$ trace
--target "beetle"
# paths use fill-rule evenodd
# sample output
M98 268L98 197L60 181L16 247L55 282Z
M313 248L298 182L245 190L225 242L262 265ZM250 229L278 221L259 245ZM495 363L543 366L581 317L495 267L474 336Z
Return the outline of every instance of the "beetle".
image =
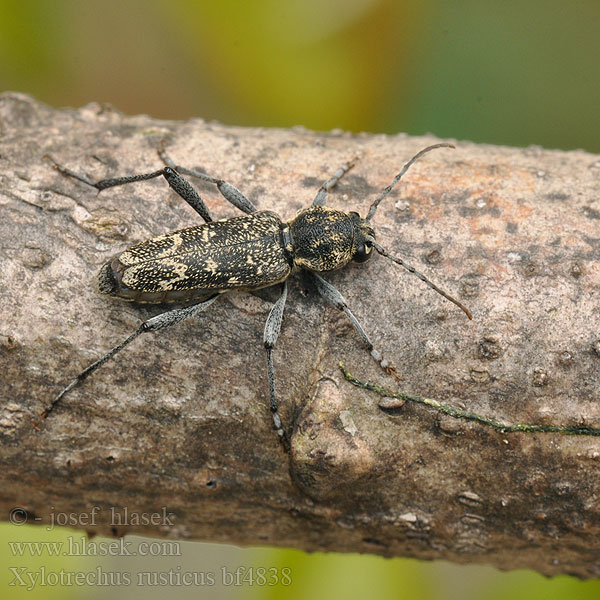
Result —
M285 447L289 448L289 439L279 414L275 386L273 350L280 331L287 294L287 278L297 270L306 270L320 296L345 313L367 349L384 370L391 372L393 368L374 347L340 292L320 274L345 267L350 262L364 263L373 255L372 249L413 273L431 288L462 309L471 320L472 316L467 308L401 259L390 254L377 241L371 221L378 207L414 162L431 150L454 145L439 143L423 149L407 162L402 169L371 205L366 217L362 218L357 212L344 212L326 206L327 194L354 165L351 161L344 165L329 179L321 185L311 206L301 209L291 221L285 222L273 211L258 211L252 202L230 183L201 172L175 165L162 147L158 152L166 167L149 173L94 181L62 166L48 156L59 172L94 187L99 191L128 183L164 177L171 188L201 216L206 223L162 235L133 245L104 264L97 277L97 288L100 293L120 300L153 304L172 303L183 304L144 321L131 335L81 372L56 396L42 414L45 419L65 394L143 333L163 329L205 310L222 294L230 291L253 290L281 284L281 294L269 313L264 330L270 408L275 428ZM183 175L192 176L216 185L222 196L246 215L215 222L203 200Z

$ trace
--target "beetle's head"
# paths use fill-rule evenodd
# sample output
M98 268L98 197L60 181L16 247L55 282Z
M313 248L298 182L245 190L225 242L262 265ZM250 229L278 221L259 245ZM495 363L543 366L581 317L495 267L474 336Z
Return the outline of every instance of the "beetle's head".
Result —
M356 212L349 212L350 215L353 221L354 227L354 237L352 261L356 263L362 263L367 261L372 255L372 240L375 240L375 232L369 221L360 217L360 215Z

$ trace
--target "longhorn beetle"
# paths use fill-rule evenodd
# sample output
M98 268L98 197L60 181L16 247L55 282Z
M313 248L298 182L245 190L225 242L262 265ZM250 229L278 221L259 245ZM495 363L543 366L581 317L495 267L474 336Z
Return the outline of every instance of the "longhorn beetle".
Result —
M285 223L272 211L257 211L253 203L231 184L207 174L175 165L161 148L159 155L167 167L150 173L107 179L95 182L60 165L48 157L59 172L101 190L116 186L163 176L171 188L203 218L205 223L156 237L133 245L104 264L97 277L98 292L114 298L141 303L180 303L188 306L174 308L145 321L127 338L85 369L60 392L42 414L45 418L66 393L143 333L163 329L203 311L223 293L234 290L254 290L282 283L282 293L269 312L264 331L270 405L275 429L287 449L288 437L278 412L273 361L273 349L280 330L287 293L287 279L293 272L303 269L308 272L321 296L346 314L352 325L375 360L388 372L394 370L373 345L339 291L319 274L341 268L352 261L362 263L371 257L372 249L413 273L434 290L459 307L472 319L470 311L401 259L391 255L377 241L371 222L378 207L413 163L427 152L440 147L455 148L451 144L439 143L421 150L408 162L371 205L366 218L361 218L357 212L345 212L326 207L327 192L354 166L351 162L343 166L319 188L312 205L299 211L291 221ZM214 222L200 196L182 175L193 176L216 185L222 196L247 215Z

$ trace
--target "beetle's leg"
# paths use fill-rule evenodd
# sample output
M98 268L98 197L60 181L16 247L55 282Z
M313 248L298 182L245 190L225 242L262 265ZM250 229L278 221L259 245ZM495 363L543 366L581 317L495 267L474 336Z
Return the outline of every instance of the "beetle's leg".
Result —
M318 292L323 298L329 302L336 308L344 312L359 335L371 355L379 364L385 372L396 377L397 379L401 379L396 373L395 367L376 350L360 324L348 307L345 299L342 295L336 288L317 273L309 270L310 275L312 276Z
M198 178L215 184L222 195L226 199L234 206L243 212L249 214L257 211L255 205L240 191L237 188L223 180L195 170L176 165L168 156L164 150L160 150L159 155L166 165L180 173Z
M175 170L169 166L160 170L154 171L150 173L106 179L96 182L85 176L76 173L58 164L50 156L46 155L48 159L52 162L55 169L67 176L72 177L95 188L99 191L109 188L130 183L152 179L157 177L164 176L170 187L183 199L203 218L205 222L209 222L213 220L207 207L195 189Z
M87 367L58 394L47 408L43 411L42 415L45 419L65 394L90 375L102 365L128 345L141 334L150 331L156 331L162 329L179 322L195 314L203 311L219 297L218 293L199 303L186 307L171 310L158 315L147 320L140 325L137 330L99 359Z
M284 308L287 296L287 281L284 281L282 292L280 297L273 306L269 314L264 331L264 344L267 354L268 381L270 401L270 407L272 414L275 428L286 450L289 450L289 440L283 426L278 410L278 405L275 392L275 382L273 358L273 349L279 334L282 321Z
M312 204L314 206L322 206L326 204L327 196L328 191L337 184L340 179L354 166L355 162L351 162L344 165L329 179L323 183L319 189L315 198Z

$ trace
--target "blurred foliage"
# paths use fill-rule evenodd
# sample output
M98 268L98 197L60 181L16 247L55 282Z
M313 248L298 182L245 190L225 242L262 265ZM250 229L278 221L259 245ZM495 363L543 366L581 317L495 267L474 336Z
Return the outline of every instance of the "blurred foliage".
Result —
M144 600L163 599L168 588L174 599L279 600L302 600L309 598L335 600L395 599L448 600L596 600L600 597L600 581L581 582L566 576L549 579L529 571L501 572L491 567L453 565L441 561L430 563L409 559L386 559L371 555L306 553L296 550L244 549L191 542L177 542L181 554L142 556L139 552L139 541L160 543L160 541L130 535L126 539L128 555L99 556L52 553L43 547L39 555L15 551L14 544L21 542L42 542L56 549L60 543L64 551L73 546L82 551L84 532L58 527L54 529L29 525L18 526L0 523L0 559L4 567L0 576L0 590L9 591L11 599L32 598L47 600L76 598ZM145 574L196 573L206 576L204 585L148 585ZM90 574L91 585L60 586L52 583L53 574L61 572ZM90 547L94 544L119 544L115 539L95 537L84 542ZM105 585L112 578L124 580L128 575L130 583L117 586ZM19 569L19 576L31 586L13 585L19 580L10 569ZM140 572L145 583L140 585L138 579Z
M409 559L386 559L369 555L307 554L295 550L283 551L272 551L272 557L262 550L262 563L280 567L291 566L293 574L293 585L282 594L279 588L256 590L248 596L253 600L302 600L307 598L356 600L375 599L412 600L596 600L600 597L600 581L581 582L565 576L548 579L536 573L523 570L503 573L491 567L453 565L443 562L428 563Z
M163 119L201 117L233 124L289 127L298 124L318 130L342 128L354 131L433 133L437 136L513 145L536 144L567 149L579 147L600 153L600 2L593 0L463 0L255 0L194 1L190 0L0 0L0 89L27 92L54 106L78 106L91 101L107 102L130 114L144 112ZM385 597L538 600L600 597L600 582L581 583L565 577L548 580L529 572L502 574L492 569L342 555L307 555L296 551L248 551L244 564L260 559L263 565L289 566L294 574L291 588L254 588L242 591L257 598L343 598ZM43 539L42 529L3 527L4 540L15 541L25 532L29 539ZM66 591L49 588L36 592L35 598L67 597ZM5 546L3 565L16 562ZM195 597L213 597L214 590L195 591ZM38 568L40 559L32 559L31 569ZM97 565L97 559L81 563ZM207 546L196 545L200 554Z
M218 1L167 0L0 0L0 88L26 91L51 104L78 106L93 100L110 103L129 114L144 112L163 118L203 117L233 124L288 127L299 124L316 129L342 128L357 131L425 133L492 143L600 150L600 2L593 0L459 0L450 3L439 0L222 0Z
M69 557L53 552L61 543L66 547L69 537L75 532L65 528L58 528L49 532L46 527L40 527L28 525L17 526L9 523L0 523L0 565L0 591L4 597L13 600L30 599L57 600L69 600L81 597L79 588L75 586L70 587L47 583L52 581L62 571L90 572L97 568L98 561L95 557L70 555ZM35 551L30 553L25 545L30 542L43 542L52 545L49 549L36 555Z

